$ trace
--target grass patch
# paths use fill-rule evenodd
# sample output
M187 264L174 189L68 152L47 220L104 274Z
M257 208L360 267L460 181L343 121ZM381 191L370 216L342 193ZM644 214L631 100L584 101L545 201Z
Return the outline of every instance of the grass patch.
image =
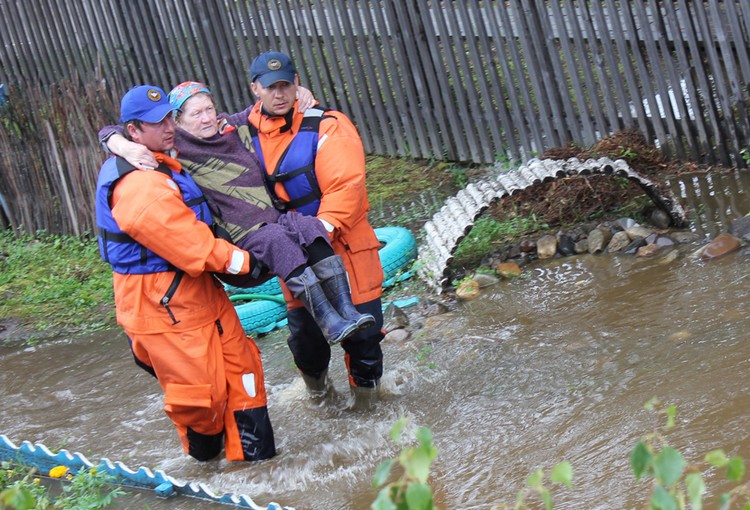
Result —
M111 270L99 257L96 241L68 236L56 236L40 232L33 236L29 235L14 236L10 231L4 231L0 238L0 320L12 319L17 320L41 333L66 331L85 332L113 327L115 323Z
M410 229L416 234L422 224L434 215L444 204L445 199L465 187L472 175L480 171L472 165L462 165L432 160L420 160L404 158L389 158L378 156L369 156L366 161L367 183L368 195L371 207L370 222L374 227L389 226L400 226Z
M538 220L534 214L528 217L517 216L509 219L501 220L490 217L480 217L476 222L466 238L459 244L454 255L454 266L477 266L486 255L499 245L510 241L521 236L547 229L548 225Z

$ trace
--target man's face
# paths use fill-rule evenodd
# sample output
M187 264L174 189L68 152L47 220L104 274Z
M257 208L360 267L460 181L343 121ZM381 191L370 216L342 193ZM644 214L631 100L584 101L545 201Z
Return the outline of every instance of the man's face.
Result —
M203 93L199 93L187 100L182 106L182 111L177 120L178 126L193 135L200 138L209 138L213 136L218 132L217 121L217 113L212 98L207 94Z
M139 128L131 123L127 125L128 134L133 141L146 146L149 150L159 152L167 152L174 147L175 122L171 114L167 114L163 120L157 123L151 123L143 122Z
M296 96L298 84L298 77L295 75L295 82L291 83L284 81L280 81L272 84L267 87L263 87L259 81L252 82L251 88L256 97L261 101L264 109L272 115L284 115L293 107Z

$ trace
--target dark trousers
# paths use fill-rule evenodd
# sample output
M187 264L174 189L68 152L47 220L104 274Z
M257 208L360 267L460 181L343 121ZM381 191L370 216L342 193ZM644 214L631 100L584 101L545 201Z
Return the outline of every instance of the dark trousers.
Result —
M374 387L383 375L383 356L380 343L384 337L382 330L383 321L381 298L355 306L360 313L370 313L376 320L375 326L359 331L341 344L345 353L346 363L351 385L364 387ZM313 318L305 308L296 308L288 312L288 326L291 333L287 341L296 365L300 371L314 378L319 378L328 367L331 356L331 348Z

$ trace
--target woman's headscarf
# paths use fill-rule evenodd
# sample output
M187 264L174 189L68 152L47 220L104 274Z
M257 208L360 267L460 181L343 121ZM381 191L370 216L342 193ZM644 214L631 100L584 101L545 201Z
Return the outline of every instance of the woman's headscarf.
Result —
M190 98L199 93L206 93L210 96L212 95L207 86L202 83L193 81L187 81L177 85L169 92L168 97L170 104L176 108L181 109L184 103Z

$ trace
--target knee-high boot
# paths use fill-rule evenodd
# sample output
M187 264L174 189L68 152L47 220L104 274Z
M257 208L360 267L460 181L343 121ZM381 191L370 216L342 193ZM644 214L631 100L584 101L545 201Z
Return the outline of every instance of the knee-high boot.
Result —
M287 279L285 283L294 296L301 301L307 310L315 320L329 344L336 344L349 337L358 330L357 322L343 318L337 311L327 297L318 278L310 267L307 267L301 275Z
M357 324L357 329L364 329L375 325L375 318L370 314L362 314L357 310L352 302L349 284L345 267L342 258L338 255L332 255L316 263L311 266L315 274L320 281L326 296L339 314L345 319L353 321Z

